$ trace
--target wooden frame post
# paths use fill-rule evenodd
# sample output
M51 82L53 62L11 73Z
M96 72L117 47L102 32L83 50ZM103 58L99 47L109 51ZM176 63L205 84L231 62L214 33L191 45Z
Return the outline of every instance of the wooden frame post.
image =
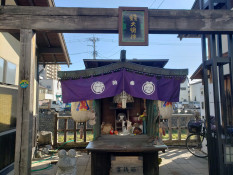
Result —
M32 137L33 121L34 86L36 56L36 36L34 32L30 29L20 29L20 61L19 78L19 82L22 80L27 80L29 83L28 87L24 88L19 87L18 94L17 118L16 135L15 158L15 175L22 175L31 174Z
M58 119L58 115L56 112L54 115L54 121L55 119L54 126L54 138L53 147L56 148L57 148L57 144L58 132L58 128L59 130L58 125L59 127Z

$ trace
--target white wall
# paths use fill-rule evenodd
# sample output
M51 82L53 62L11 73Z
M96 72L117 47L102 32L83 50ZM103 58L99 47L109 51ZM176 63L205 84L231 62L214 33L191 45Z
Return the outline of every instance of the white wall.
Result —
M189 99L189 83L187 78L184 83L181 83L180 88L180 93L179 100L180 102L187 101L188 103Z
M201 98L201 88L203 87L202 82L203 81L198 81L198 82L191 84L190 85L190 101L196 101L200 102Z
M204 94L204 87L203 85L199 85L200 92L199 96L197 95L198 96L197 101L199 101L201 106L201 116L204 116L205 119L205 109ZM214 115L214 102L213 89L213 85L212 83L208 83L209 93L209 101L210 111L210 115ZM190 92L192 95L191 94L192 98L190 99L193 99L193 89L195 89L194 91L197 89L195 88L198 87L198 85L196 85L196 87L192 86L194 85L190 85ZM202 103L203 105L204 108L202 108Z
M201 90L200 101L200 113L202 114L200 114L202 118L205 118L205 107L204 94L204 86L202 86L200 90Z
M16 69L15 84L18 85L19 73L19 62L20 48L20 44L18 40L8 33L2 32L4 33L0 33L0 57L7 61L12 63L16 65Z
M44 87L47 88L47 89L52 91L53 99L54 100L56 100L56 95L61 95L62 93L61 88L61 84L58 80L52 79L43 79L39 81L39 84Z
M209 84L209 97L210 111L210 115L211 115L215 116L214 107L214 97L213 86L212 82L211 85L209 82L208 86Z
M222 35L222 52L224 53L228 52L228 43L227 40L228 42L227 36L228 35Z

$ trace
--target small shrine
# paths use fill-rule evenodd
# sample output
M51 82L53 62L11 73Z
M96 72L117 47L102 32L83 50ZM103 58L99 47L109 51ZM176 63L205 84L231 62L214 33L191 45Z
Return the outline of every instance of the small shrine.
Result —
M86 149L91 152L92 168L92 175L115 174L122 174L126 173L133 174L156 175L159 174L158 150L164 152L167 146L162 143L159 137L159 122L161 117L165 118L172 114L172 102L179 101L180 84L184 81L188 73L188 69L167 69L163 68L169 60L144 60L140 59L126 60L126 51L122 50L120 60L84 60L86 70L70 71L60 71L59 76L61 80L63 97L64 103L72 102L72 116L75 121L80 122L89 120L90 124L94 125L94 140L88 144Z

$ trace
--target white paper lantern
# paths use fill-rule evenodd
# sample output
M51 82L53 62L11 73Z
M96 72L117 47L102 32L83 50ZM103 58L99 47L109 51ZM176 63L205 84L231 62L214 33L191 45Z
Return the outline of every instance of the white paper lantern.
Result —
M95 113L91 111L91 106L90 108L92 101L81 101L79 102L72 102L71 105L71 115L74 120L79 123L86 122L89 120L94 120L95 118Z
M162 117L162 119L167 119L171 117L173 112L172 103L173 102L170 102L158 101L158 105L160 114Z

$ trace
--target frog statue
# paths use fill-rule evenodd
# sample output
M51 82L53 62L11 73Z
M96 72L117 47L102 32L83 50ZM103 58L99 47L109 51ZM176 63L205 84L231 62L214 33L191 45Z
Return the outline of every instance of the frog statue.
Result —
M76 155L76 151L74 149L70 149L68 152L68 156L65 150L60 150L58 153L59 161L58 159L57 167L57 171L56 175L76 175L77 173L77 158L75 157Z

